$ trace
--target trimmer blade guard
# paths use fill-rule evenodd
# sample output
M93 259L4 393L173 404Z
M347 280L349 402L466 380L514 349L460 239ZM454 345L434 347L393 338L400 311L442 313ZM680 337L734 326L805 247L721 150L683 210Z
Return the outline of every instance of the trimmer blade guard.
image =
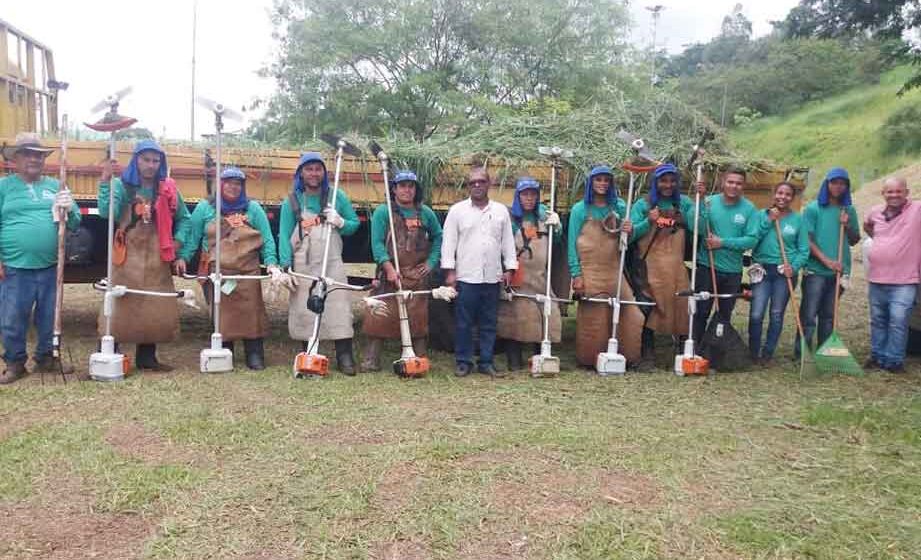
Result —
M102 119L94 123L83 123L89 128L95 131L102 132L116 132L123 129L129 128L137 122L137 119L126 117L120 115L109 113Z

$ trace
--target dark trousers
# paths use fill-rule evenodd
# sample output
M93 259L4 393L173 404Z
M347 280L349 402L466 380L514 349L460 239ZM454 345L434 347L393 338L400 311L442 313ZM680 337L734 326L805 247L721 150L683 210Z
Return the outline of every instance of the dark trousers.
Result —
M695 341L700 341L706 329L713 306L714 300L698 301L694 321L693 337ZM724 273L717 270L716 274L717 290L719 294L736 294L740 292L742 273ZM698 266L696 276L696 283L693 289L697 292L713 292L710 267ZM730 323L732 314L736 301L736 297L717 300L717 313L722 321Z
M477 326L479 337L479 358L477 362L480 367L493 364L493 357L497 325L497 312L499 297L500 284L496 283L488 284L474 284L458 282L457 287L458 295L455 301L455 349L456 363L473 364L473 329Z

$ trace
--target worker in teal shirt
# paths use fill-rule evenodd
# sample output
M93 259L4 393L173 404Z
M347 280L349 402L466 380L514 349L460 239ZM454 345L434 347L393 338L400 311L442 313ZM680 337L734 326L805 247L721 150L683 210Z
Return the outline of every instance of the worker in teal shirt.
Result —
M757 212L756 218L759 222L758 240L752 254L753 264L749 269L752 294L749 321L749 346L754 362L767 366L772 358L782 332L785 310L790 297L788 278L795 288L798 276L809 255L808 233L803 225L801 215L793 210L791 205L796 195L795 187L783 181L774 188L774 202L772 208ZM770 308L768 331L762 347L763 319ZM785 264L777 234L778 224L784 244L784 248L789 268Z
M442 228L433 210L423 203L424 193L416 174L411 171L400 171L394 175L389 191L394 213L393 219L399 264L398 271L393 260L393 240L391 236L388 206L382 203L373 212L371 222L371 244L373 257L378 266L378 286L372 290L372 295L396 292L398 277L404 290L422 291L430 288L430 274L441 259ZM396 339L400 338L398 304L395 299L388 299L385 312L366 310L363 315L362 330L366 337L366 344L362 362L362 371L379 371L381 350L385 339ZM412 298L406 304L414 353L418 356L426 356L428 329L428 298Z
M822 345L833 330L836 277L836 271L847 277L851 269L850 247L859 242L860 236L858 215L852 204L849 175L844 168L832 168L822 183L816 200L809 203L803 211L803 222L809 237L810 255L805 265L802 292L801 319L807 343L814 348ZM841 240L839 234L843 223L846 240ZM800 345L798 337L794 350L799 353ZM817 330L816 346L812 346L813 337ZM841 253L839 256L839 239L841 243Z
M277 264L276 246L265 211L257 201L248 198L246 194L246 175L237 167L226 167L221 174L221 223L221 275L260 275L260 264L264 265L275 280L284 274ZM268 332L268 321L260 280L227 280L222 283L221 322L219 329L222 335L224 347L233 351L235 340L242 340L247 367L252 370L265 369L264 346L263 341ZM215 239L215 219L216 215L215 196L199 202L192 214L180 251L180 257L188 262L200 250L199 275L207 275L214 271L214 254L210 249ZM210 282L203 286L206 297L211 301L213 286Z
M755 217L757 208L742 194L746 179L746 171L737 167L730 167L724 172L722 180L722 192L708 197L701 211L700 235L703 241L698 250L698 268L696 272L695 292L717 292L721 294L736 294L740 292L743 268L743 253L755 246L760 223ZM714 300L698 301L694 319L693 339L701 340L711 314ZM721 321L730 322L736 298L725 298L718 301L718 313ZM710 254L712 250L717 286L713 286L710 267Z
M279 260L282 267L291 267L294 271L315 276L321 275L326 237L324 224L329 224L330 239L326 276L344 284L348 280L342 255L343 245L342 238L353 235L359 229L359 220L346 193L339 188L334 201L327 200L332 196L327 170L320 153L308 152L302 155L294 176L293 190L283 202L280 211L279 246ZM333 290L327 295L317 343L321 340L333 340L335 344L338 369L347 376L356 373L352 345L354 335L350 297L345 290ZM295 292L289 300L289 333L292 339L302 341L304 349L308 351L316 315L306 307L310 293L310 282L296 282Z
M26 374L26 338L32 312L38 333L34 356L34 371L49 372L57 371L63 366L51 356L56 296L56 270L58 243L58 225L53 219L66 212L68 229L75 230L80 224L80 214L66 186L62 189L57 180L42 175L45 159L53 150L43 146L36 134L20 133L12 146L4 149L4 157L14 161L16 172L0 180L0 319L6 368L0 377L0 384L12 383ZM65 373L71 372L73 368L67 367Z

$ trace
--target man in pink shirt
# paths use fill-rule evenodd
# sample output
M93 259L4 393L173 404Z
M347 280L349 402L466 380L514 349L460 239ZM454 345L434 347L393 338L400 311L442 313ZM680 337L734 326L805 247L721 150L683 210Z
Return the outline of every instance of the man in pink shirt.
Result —
M921 202L911 201L906 181L901 178L888 178L884 184L882 193L886 204L875 206L868 215L864 223L864 230L874 240L866 257L869 263L869 298L871 321L871 356L866 366L880 368L893 373L904 373L904 361L908 332L908 326L921 278Z

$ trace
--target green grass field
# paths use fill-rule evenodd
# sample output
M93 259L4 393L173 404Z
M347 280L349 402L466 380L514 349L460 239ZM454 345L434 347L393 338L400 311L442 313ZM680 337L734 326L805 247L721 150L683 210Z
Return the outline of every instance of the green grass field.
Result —
M163 358L181 367L177 374L148 374L110 385L32 377L0 390L0 557L12 559L142 558L161 559L261 559L318 558L431 559L844 558L911 559L921 557L921 377L917 361L910 362L910 374L799 378L795 365L782 359L775 368L683 380L666 371L602 379L574 369L570 347L557 348L567 370L556 379L452 377L450 355L435 354L435 371L425 379L405 382L387 373L297 381L289 374L294 345L284 339L283 304L271 312L274 336L268 345L271 370L207 376L196 373L198 352L208 337L205 317L185 311L183 341L163 348ZM97 298L83 287L68 285L68 344L81 368L93 344ZM842 331L859 359L867 353L865 291L859 284L847 296ZM744 332L746 304L739 304L737 327ZM788 324L781 353L788 354L791 330Z
M880 85L866 86L844 92L840 95L808 104L787 115L764 118L750 126L733 129L730 136L737 148L746 153L786 163L811 167L810 186L813 193L829 168L843 165L849 170L856 186L871 181L881 175L915 162L921 154L886 153L880 140L880 128L891 113L903 105L919 103L921 92L914 91L900 98L895 93L914 70L905 66L884 73Z

